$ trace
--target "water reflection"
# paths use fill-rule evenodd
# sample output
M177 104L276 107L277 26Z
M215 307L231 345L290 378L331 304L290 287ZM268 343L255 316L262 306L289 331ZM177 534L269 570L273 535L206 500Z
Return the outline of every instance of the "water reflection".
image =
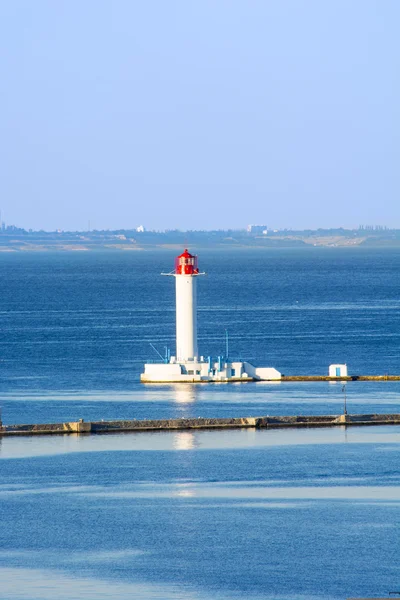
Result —
M195 448L196 444L195 443L195 438L194 433L190 432L182 431L183 432L178 432L174 434L173 441L173 447L177 450L189 450Z
M176 490L173 495L174 495L181 498L191 498L196 496L195 490L195 486L191 483L180 483L182 484L178 484L177 483Z
M172 395L173 401L179 404L188 404L193 403L196 399L196 385L190 384L180 384L172 387Z

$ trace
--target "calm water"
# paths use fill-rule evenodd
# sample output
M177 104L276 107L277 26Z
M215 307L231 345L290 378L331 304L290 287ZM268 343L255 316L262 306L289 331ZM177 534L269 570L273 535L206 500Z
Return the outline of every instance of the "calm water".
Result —
M357 595L384 595L400 588L399 545L400 500L399 473L400 427L286 432L282 431L188 432L86 437L3 439L0 444L0 504L1 526L0 563L0 599L86 598L153 598L207 600L212 598L339 599ZM154 357L150 342L162 351L174 342L174 282L158 274L170 269L176 251L91 254L20 254L0 255L0 345L1 401L4 423L173 416L234 416L276 414L338 414L343 403L342 386L328 383L176 386L142 386L137 382L143 362ZM301 250L247 251L201 251L200 266L209 274L199 282L199 345L204 354L219 355L224 349L224 330L229 329L231 355L292 374L325 374L330 362L348 362L350 373L400 373L399 341L400 329L400 251L394 250L308 249ZM350 412L399 412L399 383L348 383L347 389Z

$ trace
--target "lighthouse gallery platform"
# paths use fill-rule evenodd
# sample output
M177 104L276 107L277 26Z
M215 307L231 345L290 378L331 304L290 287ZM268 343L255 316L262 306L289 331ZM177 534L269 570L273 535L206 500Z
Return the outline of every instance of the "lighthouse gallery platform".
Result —
M163 362L144 364L144 372L141 376L141 383L180 383L223 382L239 382L259 380L274 381L281 379L281 373L272 367L255 367L248 362L230 361L228 357L219 357L215 360L211 357L200 356L198 351L197 336L197 278L205 273L199 273L197 256L190 254L187 249L175 259L175 267L172 272L163 274L175 277L176 288L176 355L168 358Z

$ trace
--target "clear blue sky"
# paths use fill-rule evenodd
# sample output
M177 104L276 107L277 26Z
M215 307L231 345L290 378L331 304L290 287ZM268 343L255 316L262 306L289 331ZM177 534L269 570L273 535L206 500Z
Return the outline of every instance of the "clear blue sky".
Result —
M89 218L94 228L129 228L142 224L153 229L176 228L187 229L242 228L248 223L263 223L275 228L294 228L377 224L400 227L399 123L400 89L400 1L396 0L5 0L0 3L0 161L0 207L6 222L34 228L86 229Z

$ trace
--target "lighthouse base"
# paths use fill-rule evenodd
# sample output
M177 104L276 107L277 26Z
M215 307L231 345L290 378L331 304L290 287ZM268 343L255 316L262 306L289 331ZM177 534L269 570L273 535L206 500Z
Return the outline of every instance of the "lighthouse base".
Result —
M236 361L224 361L220 359L216 362L200 360L198 361L177 361L172 358L170 363L147 363L141 376L141 383L181 383L225 382L268 381L279 381L281 378L281 373L275 369L266 367L263 368L255 367L249 363Z

